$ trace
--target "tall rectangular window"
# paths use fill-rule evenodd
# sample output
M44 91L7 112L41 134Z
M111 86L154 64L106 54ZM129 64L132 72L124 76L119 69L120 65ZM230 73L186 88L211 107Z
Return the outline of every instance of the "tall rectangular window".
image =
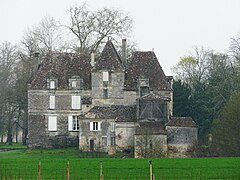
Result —
M111 122L111 131L114 132L115 132L115 122Z
M69 116L68 119L68 130L71 131L79 131L80 120L79 116Z
M107 137L103 136L102 139L102 147L106 147L107 145Z
M108 89L103 89L103 98L106 99L108 98Z
M51 109L55 109L55 96L50 96L49 99L49 108Z
M109 72L108 71L104 71L103 74L103 81L108 82L109 80Z
M48 119L48 131L57 131L57 116L49 116Z
M115 145L116 144L115 139L116 141L115 137L111 137L111 145Z
M72 96L72 109L81 109L81 96Z

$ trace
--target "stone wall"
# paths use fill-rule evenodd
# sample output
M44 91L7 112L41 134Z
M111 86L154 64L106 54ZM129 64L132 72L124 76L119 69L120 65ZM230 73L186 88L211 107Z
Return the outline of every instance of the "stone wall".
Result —
M144 134L140 135L139 134L134 136L134 156L135 158L158 157L165 157L167 154L167 135L165 134L152 135L148 134Z
M124 149L133 148L134 144L134 138L135 130L138 125L138 123L136 122L117 122L116 125L116 144L119 149L120 150Z
M88 104L82 104L82 108L79 110L71 110L71 95L79 95L82 97L91 97L91 91L75 90L28 90L28 107L29 115L28 119L29 123L28 146L30 148L44 148L78 146L78 139L79 134L78 131L68 131L68 116L74 116L74 115L78 116L89 110L92 106ZM48 116L57 116L57 131L48 131ZM49 105L49 99L50 95L55 95L55 108L50 110Z
M124 85L124 73L109 73L109 81L106 83L103 82L103 74L100 70L100 72L93 72L92 75L92 103L94 106L113 105L124 105L124 93L123 89ZM105 97L104 96L104 88L107 92L107 98Z
M116 120L112 119L106 119L108 120L102 119L81 119L80 123L79 140L79 149L83 151L91 151L89 150L98 151L107 152L109 149L111 145L111 137L115 137L115 133L111 128L111 122L113 122ZM101 123L101 129L98 131L90 131L90 122L97 122ZM91 139L94 144L94 145L93 149L90 149L90 141ZM103 142L103 140L104 139L107 141Z
M183 157L187 155L188 148L195 142L197 141L198 137L198 129L195 127L183 127L167 126L166 129L167 129L168 137L168 142L169 156L172 157Z

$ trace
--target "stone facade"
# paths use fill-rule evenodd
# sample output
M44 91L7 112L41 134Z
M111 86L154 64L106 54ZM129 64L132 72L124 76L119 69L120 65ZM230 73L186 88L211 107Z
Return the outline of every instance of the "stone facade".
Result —
M112 153L126 149L140 149L136 144L139 140L141 136L147 132L150 138L155 140L146 146L150 148L156 148L156 142L160 143L164 152L167 152L167 145L179 146L179 150L187 151L183 147L192 143L197 137L195 133L197 129L194 122L187 121L195 127L184 126L177 124L171 124L173 112L173 102L172 77L165 75L154 53L150 51L146 52L139 51L134 53L129 64L126 64L127 61L120 57L112 43L108 41L100 56L96 59L90 59L85 56L81 56L74 54L65 53L54 54L50 57L46 57L42 64L38 65L38 70L29 83L28 97L29 123L28 148L46 148L70 146L79 146L80 151L99 151ZM174 130L176 125L177 130L173 140L169 137L169 132ZM178 140L186 137L189 138L187 142ZM135 151L136 157L139 157Z

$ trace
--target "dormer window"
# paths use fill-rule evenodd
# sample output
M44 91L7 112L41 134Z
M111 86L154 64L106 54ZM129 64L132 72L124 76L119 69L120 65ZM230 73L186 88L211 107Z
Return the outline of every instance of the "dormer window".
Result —
M51 79L47 79L47 88L50 89L56 89L57 87L57 79L55 79L49 78Z
M71 87L74 88L78 87L77 86L77 81L75 80L74 79L71 83Z
M72 89L82 89L83 87L83 79L82 79L78 76L72 76L69 80L69 87Z
M50 89L55 89L55 81L54 80L50 80Z

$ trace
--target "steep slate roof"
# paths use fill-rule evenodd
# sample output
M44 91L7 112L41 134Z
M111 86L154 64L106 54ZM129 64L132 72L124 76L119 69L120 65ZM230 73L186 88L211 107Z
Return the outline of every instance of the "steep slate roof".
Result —
M96 63L93 69L94 70L113 70L119 72L123 72L124 68L121 60L114 46L111 41L108 41L105 46L100 56L96 61Z
M80 76L81 79L83 79L83 89L91 89L91 67L89 58L85 56L81 56L77 54L71 53L55 53L51 57L46 57L46 58L41 65L37 72L35 76L30 82L30 89L46 89L47 87L47 79L49 78L53 78L58 80L58 89L67 89L69 86L69 79L73 76Z
M191 117L171 117L171 118L167 124L166 125L166 126L170 126L185 127L197 127L197 125L193 120Z
M161 122L154 121L156 122L139 122L139 126L136 129L135 134L138 135L150 135L165 134L167 133L165 127L164 122L160 121Z
M136 121L136 107L134 106L115 105L114 105L110 105L112 106L96 106L89 110L85 115L86 118L104 119L115 119L118 121L129 121L131 122Z
M138 51L134 53L125 77L125 89L128 90L136 90L137 88L137 80L140 78L149 78L149 87L154 89L157 90L171 90L170 84L169 83L160 65L154 52L150 51L142 52L143 51Z

